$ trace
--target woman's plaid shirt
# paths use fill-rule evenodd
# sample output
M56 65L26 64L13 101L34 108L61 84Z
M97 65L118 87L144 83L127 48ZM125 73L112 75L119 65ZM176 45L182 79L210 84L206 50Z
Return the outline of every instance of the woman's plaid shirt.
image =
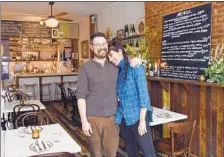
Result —
M117 92L118 98L120 102L118 109L116 113L116 124L120 124L123 117L127 126L132 125L136 123L139 120L140 116L140 109L142 108L146 108L149 112L149 117L152 117L152 113L150 105L150 98L149 96L147 83L145 74L145 70L143 66L142 65L138 67L132 68L129 64L128 67L128 71L127 76L125 81L124 78L125 73L124 68L124 60L122 60L119 65L120 69L117 82Z

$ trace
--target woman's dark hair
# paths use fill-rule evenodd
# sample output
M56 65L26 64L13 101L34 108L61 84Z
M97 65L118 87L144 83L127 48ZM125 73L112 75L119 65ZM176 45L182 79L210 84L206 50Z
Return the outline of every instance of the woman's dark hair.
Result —
M109 51L112 50L116 52L119 52L119 48L120 50L121 48L124 59L124 63L125 61L124 66L124 72L125 75L124 78L125 81L127 77L128 65L129 63L127 54L124 48L124 46L118 38L113 38L109 44ZM121 70L120 68L119 70Z

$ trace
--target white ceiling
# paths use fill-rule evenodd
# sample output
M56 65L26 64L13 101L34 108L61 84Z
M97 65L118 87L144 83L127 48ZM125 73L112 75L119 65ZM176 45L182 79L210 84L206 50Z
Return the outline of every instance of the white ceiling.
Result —
M23 16L27 16L28 17L34 21L38 21L41 16L42 16L46 17L50 15L50 9L49 2L1 2L1 6L2 18L5 19L9 19L15 17L19 19ZM78 19L83 16L86 16L99 12L117 2L56 2L53 6L53 15L61 12L65 12L69 13L68 15L64 16L61 17L63 18L69 18L74 20Z

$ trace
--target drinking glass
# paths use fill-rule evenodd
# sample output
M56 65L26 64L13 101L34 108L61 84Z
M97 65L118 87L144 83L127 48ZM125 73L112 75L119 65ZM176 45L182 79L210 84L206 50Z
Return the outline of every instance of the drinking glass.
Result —
M18 129L19 135L21 138L25 137L26 133L26 127L19 127Z

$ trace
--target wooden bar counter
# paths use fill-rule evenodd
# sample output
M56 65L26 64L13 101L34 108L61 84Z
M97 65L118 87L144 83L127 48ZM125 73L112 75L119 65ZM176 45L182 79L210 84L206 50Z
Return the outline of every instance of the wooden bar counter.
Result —
M36 98L36 99L41 100L42 100L42 95L47 92L47 89L45 88L41 88L41 84L44 83L51 83L51 88L50 86L51 92L51 100L54 100L55 96L55 83L59 83L63 84L67 92L68 83L66 82L71 81L77 81L77 78L78 72L65 72L63 73L39 73L17 74L16 77L16 85L20 85L24 90L25 91L27 90L24 85L25 84L36 84L35 88ZM26 92L32 92L32 90L28 91Z
M192 150L194 153L200 157L224 157L224 85L220 85L213 83L177 79L156 77L148 77L148 85L151 97L152 105L161 108L165 107L171 110L176 112L181 113L188 115L188 120L196 119L197 123L193 139ZM167 137L168 133L165 126L163 130L163 135Z

